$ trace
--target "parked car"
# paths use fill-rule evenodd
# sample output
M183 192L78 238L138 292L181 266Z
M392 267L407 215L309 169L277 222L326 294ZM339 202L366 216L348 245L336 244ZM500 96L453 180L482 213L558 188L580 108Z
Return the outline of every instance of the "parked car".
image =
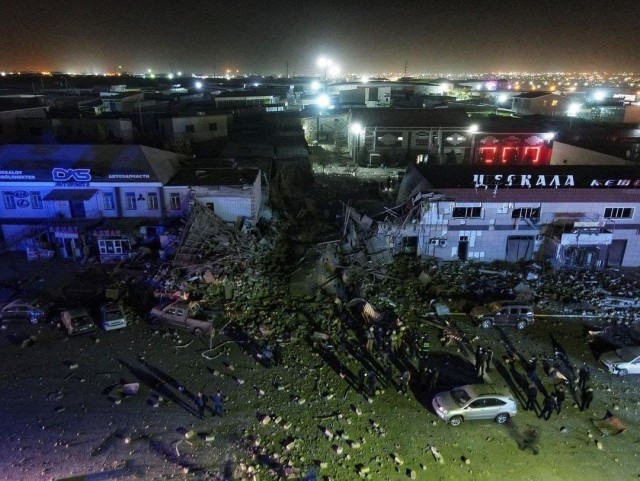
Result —
M86 308L77 308L77 309L73 309L62 311L60 318L64 329L69 336L74 336L94 331L96 328L95 322Z
M441 392L433 397L432 406L437 415L452 426L458 426L465 420L494 419L498 424L502 424L517 413L517 406L515 400L508 394L501 393L492 384L475 384L458 387L446 392Z
M26 320L33 324L37 324L46 318L49 308L42 300L31 300L17 299L5 305L0 311L0 320L3 322L11 320Z
M600 356L600 360L608 369L612 373L622 376L629 374L640 374L640 346L627 346L613 351L604 353Z
M534 322L534 314L533 307L528 304L515 301L503 300L501 301L496 301L480 306L473 308L470 314L472 318L483 328L489 328L493 326L514 326L519 329L523 329Z
M106 331L121 329L125 328L127 325L127 319L120 305L116 303L109 303L101 307L100 314L100 323L102 328Z
M189 302L177 301L166 306L157 306L152 309L149 316L150 321L154 327L161 328L176 328L188 331L198 335L210 335L214 328L214 322L223 318L224 314L222 310L190 309Z

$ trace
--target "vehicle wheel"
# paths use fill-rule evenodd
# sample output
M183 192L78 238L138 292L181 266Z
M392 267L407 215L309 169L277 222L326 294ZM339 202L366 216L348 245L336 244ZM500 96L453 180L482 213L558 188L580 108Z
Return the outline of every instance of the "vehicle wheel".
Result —
M618 370L617 374L622 377L627 375L628 374L628 370L624 369L619 369L621 370Z
M504 424L509 419L509 415L506 413L501 413L497 415L495 419L495 422L499 424Z
M153 318L150 319L150 322L153 327L157 329L160 329L162 326L162 324L158 318L153 317Z
M34 325L38 324L39 321L37 317L31 317L30 319L30 323Z
M192 333L198 336L202 336L203 334L203 330L200 328L195 328Z
M454 416L449 420L449 424L454 427L456 427L460 425L462 423L463 419L461 416Z
M482 327L486 329L491 328L492 324L492 321L487 319L482 321L481 326Z
M518 321L516 325L517 329L522 330L527 326L527 325L526 321Z

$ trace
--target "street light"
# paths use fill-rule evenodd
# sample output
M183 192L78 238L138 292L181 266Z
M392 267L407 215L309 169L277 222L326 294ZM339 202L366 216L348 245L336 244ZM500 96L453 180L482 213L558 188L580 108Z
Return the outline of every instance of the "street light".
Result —
M326 83L327 77L327 70L332 64L333 66L333 61L323 56L322 56L318 58L317 63L319 67L324 69L324 80Z
M356 137L355 152L354 159L357 163L359 153L360 145L360 137L364 130L361 124L356 122L356 123L352 124L350 128L351 131Z

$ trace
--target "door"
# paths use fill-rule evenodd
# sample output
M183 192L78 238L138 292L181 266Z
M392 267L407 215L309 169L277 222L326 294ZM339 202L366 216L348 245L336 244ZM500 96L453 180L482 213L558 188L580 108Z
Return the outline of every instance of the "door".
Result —
M626 248L627 240L622 239L618 240L613 240L608 250L607 266L612 267L621 266Z
M509 262L528 261L532 260L533 256L534 236L509 236L507 240L505 261Z
M464 236L462 236L459 241L458 248L458 259L461 261L466 261L468 257L468 253L469 245L468 237Z
M84 201L69 201L70 207L71 218L86 218L86 215Z

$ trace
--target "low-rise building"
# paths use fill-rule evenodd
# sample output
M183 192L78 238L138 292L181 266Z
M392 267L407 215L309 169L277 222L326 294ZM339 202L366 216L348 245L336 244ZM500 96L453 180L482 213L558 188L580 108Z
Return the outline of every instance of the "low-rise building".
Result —
M571 268L639 267L640 261L640 168L625 166L505 166L418 166L410 166L404 177L398 194L398 203L414 217L409 221L403 218L398 223L380 222L377 226L378 235L388 237L388 242L398 253L412 245L417 255L438 257L444 260L507 261L513 262L539 260L549 261L553 266Z

